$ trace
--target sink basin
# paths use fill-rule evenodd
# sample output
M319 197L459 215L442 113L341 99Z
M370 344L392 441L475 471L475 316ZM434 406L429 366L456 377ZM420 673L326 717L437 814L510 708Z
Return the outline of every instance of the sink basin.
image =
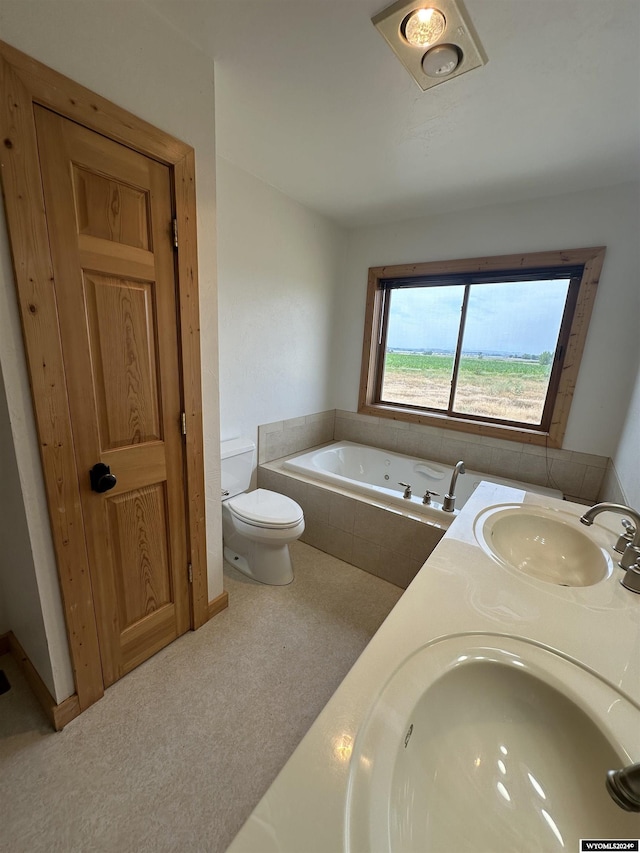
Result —
M596 541L592 533L581 526L578 520L571 515L538 507L529 507L518 504L490 508L479 515L476 520L474 530L479 543L484 550L504 565L514 568L540 580L564 586L589 586L599 582L609 575L612 569L612 562L604 547Z
M351 763L346 820L347 851L354 853L364 850L425 853L479 851L531 853L578 850L580 838L640 838L640 816L625 813L613 803L605 789L606 771L640 759L638 737L640 710L630 700L588 671L553 652L522 640L488 635L460 635L435 642L418 650L397 669L375 702L356 739Z

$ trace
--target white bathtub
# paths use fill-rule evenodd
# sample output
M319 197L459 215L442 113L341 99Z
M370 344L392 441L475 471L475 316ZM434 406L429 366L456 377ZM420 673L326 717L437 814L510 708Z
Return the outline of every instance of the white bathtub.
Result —
M370 497L374 500L427 516L447 526L482 480L501 484L562 499L561 491L494 476L467 469L465 474L460 474L455 488L456 502L455 513L443 512L442 501L449 489L453 467L446 465L346 441L339 441L288 459L281 464L283 468L320 482L334 485L341 489ZM422 503L422 497L427 489L438 494L429 506ZM411 500L403 498L404 487L399 482L411 484L413 493Z

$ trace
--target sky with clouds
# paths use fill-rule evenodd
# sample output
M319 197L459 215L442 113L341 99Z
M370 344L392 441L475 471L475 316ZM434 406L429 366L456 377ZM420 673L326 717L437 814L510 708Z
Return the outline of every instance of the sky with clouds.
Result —
M471 286L463 345L464 352L501 352L517 354L526 353L537 355L546 350L554 352L569 284L568 280L492 283ZM392 290L387 343L388 348L416 349L455 350L464 290L462 285L399 289Z

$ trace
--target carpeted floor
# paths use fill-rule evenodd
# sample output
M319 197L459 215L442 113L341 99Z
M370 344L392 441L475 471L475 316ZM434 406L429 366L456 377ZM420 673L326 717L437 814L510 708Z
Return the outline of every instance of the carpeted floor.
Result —
M110 688L103 699L57 734L52 732L9 656L0 657L0 667L6 671L13 689L0 696L0 849L17 853L100 851L131 853L171 851L212 853L223 852L344 676L400 596L403 590L299 542L291 546L296 580L286 588L257 585L225 564L225 583L231 606L200 630L184 636Z

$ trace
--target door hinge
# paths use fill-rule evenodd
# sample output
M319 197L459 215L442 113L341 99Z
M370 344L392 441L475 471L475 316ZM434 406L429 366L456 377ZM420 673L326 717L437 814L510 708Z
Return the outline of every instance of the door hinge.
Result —
M181 415L181 431L183 436L186 436L187 432L187 425L186 412L182 412Z
M187 567L188 573L188 581L191 585L193 582L193 571L192 564L193 563L189 562Z
M174 248L178 249L178 229L177 220L175 217L172 221L173 244Z

